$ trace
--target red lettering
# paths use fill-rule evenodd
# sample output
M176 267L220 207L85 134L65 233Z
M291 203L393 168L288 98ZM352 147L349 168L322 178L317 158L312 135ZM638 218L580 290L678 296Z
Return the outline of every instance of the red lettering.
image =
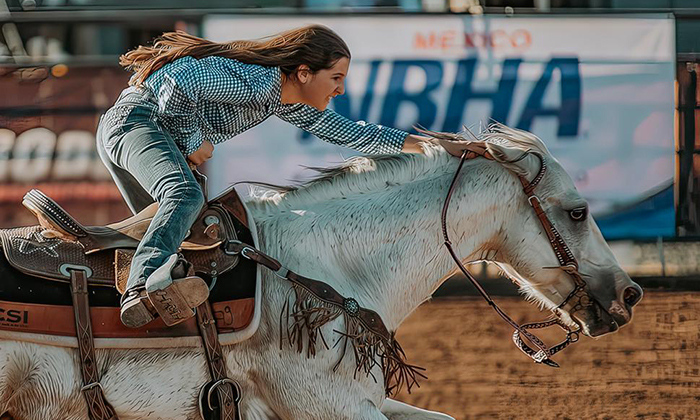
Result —
M520 29L515 31L514 31L510 38L513 48L519 50L523 50L528 48L532 45L532 40L531 35L528 30Z
M435 48L435 32L431 32L426 36L417 32L414 42L414 48L419 49L431 49Z
M442 49L444 50L449 49L455 46L454 43L456 36L456 35L455 31L451 30L443 33L440 37L440 44Z
M528 30L519 29L509 33L505 30L501 29L497 29L490 32L483 32L465 33L464 38L465 48L472 49L491 48L495 50L516 50L521 51L530 47L532 43L531 35Z

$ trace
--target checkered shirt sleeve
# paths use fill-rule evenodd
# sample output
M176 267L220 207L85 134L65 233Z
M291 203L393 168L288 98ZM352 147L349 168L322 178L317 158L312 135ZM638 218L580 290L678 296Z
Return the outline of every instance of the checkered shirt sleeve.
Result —
M407 132L397 129L377 124L373 124L362 121L353 121L330 109L320 111L314 107L304 104L298 103L289 105L281 104L274 112L279 118L292 124L310 133L327 142L356 150L368 154L396 154L402 151Z
M322 111L305 104L281 104L282 77L280 68L249 64L219 56L212 56L199 59L187 56L169 63L149 76L145 84L153 93L158 104L158 118L171 135L179 148L186 157L196 151L206 138L214 144L220 143L260 123L272 114L328 142L370 154L392 154L401 152L407 133L400 130L362 121L354 122L329 109Z
M167 127L175 136L179 147L186 157L199 148L205 138L213 143L217 143L235 135L237 131L259 117L259 111L265 103L270 103L275 96L276 80L279 76L277 68L247 64L217 56L213 56L197 59L188 56L179 59L153 74L145 83L154 92L158 102L160 116L165 117ZM218 133L214 127L227 127L230 134ZM226 107L217 107L218 103Z

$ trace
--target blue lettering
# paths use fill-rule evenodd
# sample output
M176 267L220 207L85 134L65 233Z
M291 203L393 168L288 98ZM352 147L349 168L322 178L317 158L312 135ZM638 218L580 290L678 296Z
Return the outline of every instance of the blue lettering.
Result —
M557 133L558 137L576 137L578 133L581 107L581 81L578 57L570 58L554 58L547 65L542 75L531 92L517 126L518 128L529 131L535 118L542 116L553 116L557 118L559 125ZM561 104L559 108L546 108L542 102L547 88L550 84L554 69L559 69L561 76Z
M558 124L558 137L574 137L578 136L582 100L579 61L577 57L558 57L550 60L529 95L516 126L521 129L531 130L535 119L541 117L556 117ZM418 112L417 124L429 128L435 124L439 104L429 95L441 85L444 72L442 62L435 60L399 60L394 61L380 117L378 123L395 128L401 107L405 103L413 104ZM506 124L509 119L520 65L523 61L520 57L503 60L501 76L496 89L483 89L473 85L478 62L476 58L458 60L455 80L448 100L442 131L455 132L461 128L463 115L470 101L487 101L492 105L491 119ZM370 69L362 98L351 98L349 94L336 97L332 103L335 111L353 121L365 120L371 123L369 113L373 102L381 98L377 81L382 60L374 60L369 63ZM545 106L543 102L547 89L551 84L553 74L557 69L561 75L560 82L561 102L558 107ZM405 85L410 68L418 68L424 72L426 80L425 86L418 92L407 93ZM302 130L299 139L306 144L313 136ZM360 100L359 107L352 107L353 100Z
M418 124L424 127L430 127L434 123L437 112L437 104L430 98L429 93L439 87L443 74L442 64L438 61L432 60L395 60L389 83L388 90L384 103L380 120L380 124L391 127L395 127L396 119L401 104L405 102L413 103L418 108ZM408 70L410 67L417 67L424 71L426 76L426 83L424 88L419 92L410 94L405 91L404 84Z
M463 113L469 101L474 100L486 100L491 102L492 106L491 119L506 124L512 103L514 90L517 80L518 69L523 59L506 59L503 64L501 77L496 90L477 90L472 87L477 60L473 58L458 61L458 67L455 80L446 111L445 119L442 131L451 132L456 132L461 129Z

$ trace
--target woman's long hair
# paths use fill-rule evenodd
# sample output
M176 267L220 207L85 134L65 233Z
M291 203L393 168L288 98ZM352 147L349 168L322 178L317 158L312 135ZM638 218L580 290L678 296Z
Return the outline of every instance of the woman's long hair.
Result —
M304 63L310 68L312 73L332 67L338 59L343 57L350 58L350 52L345 42L333 30L321 25L310 25L287 31L258 40L241 40L223 43L218 43L194 36L181 31L167 32L155 40L153 46L141 46L120 56L120 65L135 73L128 84L139 86L154 72L168 63L185 56L191 56L198 59L210 56L220 56L235 59L247 64L280 67L285 75L294 77L296 69Z

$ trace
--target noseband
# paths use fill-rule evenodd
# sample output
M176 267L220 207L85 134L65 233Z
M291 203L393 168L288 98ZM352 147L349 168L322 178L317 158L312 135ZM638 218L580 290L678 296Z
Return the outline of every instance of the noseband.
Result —
M578 328L573 330L561 320L562 313L561 309L570 301L575 302L569 312L571 314L589 307L593 305L593 301L586 289L586 284L579 273L577 260L542 208L539 198L535 195L534 190L545 174L547 167L545 158L541 154L532 152L541 161L540 170L534 179L530 182L525 177L518 175L528 202L534 210L547 236L562 269L572 277L575 287L562 303L552 310L555 316L543 321L519 325L514 321L494 302L483 288L461 262L456 254L448 237L446 219L448 207L459 175L466 159L481 157L491 160L495 160L483 144L471 143L466 148L461 157L460 162L449 189L443 208L441 217L444 243L452 257L462 272L472 283L487 302L505 321L515 329L512 338L517 347L537 363L543 363L552 367L560 366L550 358L579 339L579 334L582 328L579 322L571 316L572 320L578 324ZM527 330L545 328L556 324L566 332L566 339L553 347L547 347L545 343ZM523 337L535 346L535 350L524 341Z

